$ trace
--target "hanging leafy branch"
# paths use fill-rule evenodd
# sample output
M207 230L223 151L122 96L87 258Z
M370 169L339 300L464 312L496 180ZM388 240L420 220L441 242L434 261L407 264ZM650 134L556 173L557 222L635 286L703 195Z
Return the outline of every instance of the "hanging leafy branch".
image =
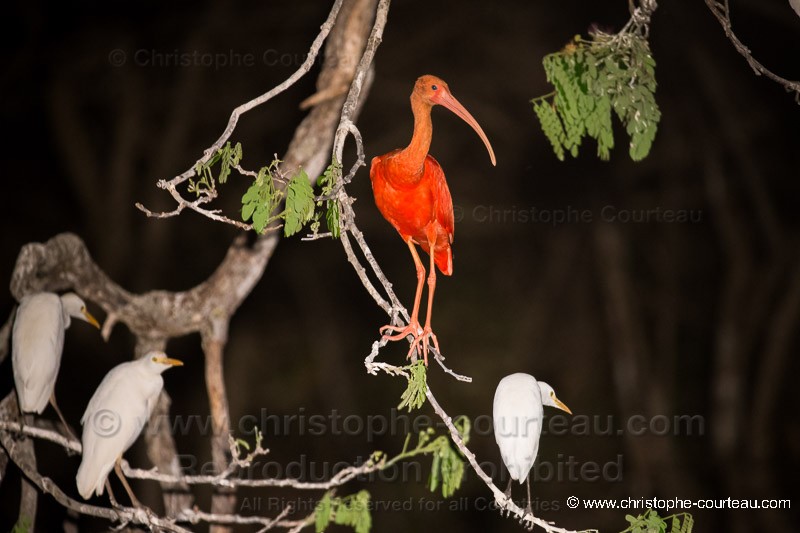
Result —
M691 533L693 528L694 523L691 514L687 513L680 513L662 518L654 509L649 509L644 513L635 517L631 515L626 515L626 519L631 525L620 533Z
M629 155L635 162L644 159L649 153L656 134L661 115L655 96L656 86L655 63L648 45L646 27L649 17L638 25L629 23L619 34L608 34L596 29L590 32L591 40L577 36L563 50L544 56L543 65L547 78L554 88L553 92L532 100L533 107L543 130L559 160L563 161L566 152L577 158L582 140L587 135L596 140L598 158L608 160L614 144L612 121L612 109L626 130L629 137Z
M242 148L241 143L237 142L233 147L228 141L225 146L217 150L215 154L204 164L197 164L194 169L198 179L189 179L188 192L194 192L198 197L202 194L207 194L216 190L216 182L225 184L232 168L237 167L242 159ZM215 181L212 169L218 163L220 163L219 173Z
M341 175L342 166L335 159L326 169L317 182L322 188L321 193L316 202L317 207L322 207L324 201L325 206L325 215L326 225L333 238L340 238L341 207L339 200L335 196L335 186ZM322 210L318 210L314 215L314 220L311 225L312 234L317 235L319 229Z
M316 506L314 517L315 529L317 533L325 531L331 522L338 524L352 527L356 533L367 533L371 530L372 520L370 510L370 492L363 490L357 493L342 497L334 497L332 490L326 493Z
M401 402L396 409L401 410L407 407L409 412L422 406L425 402L427 387L426 376L427 368L422 360L418 360L407 367L408 373L407 377L408 383L407 387L401 397Z
M275 186L277 170L280 161L276 159L270 165L260 168L256 178L242 198L242 221L252 220L253 229L258 233L263 233L268 225L281 217L273 214L279 206L283 192Z
M407 435L402 451L387 461L383 452L377 451L373 453L368 462L372 464L382 463L381 470L385 470L397 463L419 455L433 455L433 461L428 483L429 488L433 493L441 486L442 497L449 498L460 487L464 476L465 462L459 451L455 448L447 435L436 436L435 428L427 428L417 435L417 444L411 449L412 434ZM331 523L353 527L356 533L366 533L370 531L372 522L370 511L370 492L363 490L357 493L343 497L335 497L335 491L328 491L317 504L313 519L317 533L323 533ZM464 443L468 442L471 429L471 421L465 416L459 416L454 422Z

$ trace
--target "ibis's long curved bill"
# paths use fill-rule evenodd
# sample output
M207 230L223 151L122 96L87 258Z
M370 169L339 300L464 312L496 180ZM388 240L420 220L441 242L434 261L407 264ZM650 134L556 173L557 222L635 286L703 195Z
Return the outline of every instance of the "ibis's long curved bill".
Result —
M436 100L437 103L445 107L458 116L473 128L483 141L489 153L492 165L496 167L496 158L492 147L486 135L476 120L460 103L449 91L442 91Z

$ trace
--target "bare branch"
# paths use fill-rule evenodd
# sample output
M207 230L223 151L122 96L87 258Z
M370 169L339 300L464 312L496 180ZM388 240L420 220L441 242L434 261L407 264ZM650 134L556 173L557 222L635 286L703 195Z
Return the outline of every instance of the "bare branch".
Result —
M178 204L177 208L172 211L159 213L152 212L139 203L135 206L150 217L163 218L178 215L186 208L196 211L202 215L217 221L234 225L243 229L251 230L253 226L221 216L215 211L206 210L200 206L211 201L216 195L216 191L212 191L193 202L186 200L178 190L178 186L182 184L197 174L196 169L200 166L205 165L225 144L232 135L241 116L251 110L267 102L293 85L307 73L311 70L324 42L334 25L338 14L342 6L343 0L336 0L318 34L310 46L309 51L305 60L296 71L283 82L270 90L246 103L242 104L234 109L222 134L210 147L205 150L203 156L189 169L169 180L162 180L158 181L158 187L166 190L171 194Z
M202 522L213 524L236 525L250 525L255 524L265 526L259 530L259 532L266 531L278 527L290 529L305 521L288 521L283 519L291 512L291 506L286 506L276 517L271 519L258 516L243 516L237 515L208 513L194 509L187 509L183 514L182 519L194 524Z
M96 506L76 501L67 495L49 478L41 476L25 457L25 448L12 438L8 431L0 431L0 443L9 457L20 469L25 477L42 492L52 495L55 500L64 507L81 514L104 518L114 523L144 525L151 529L157 529L185 533L190 533L185 529L178 526L171 520L161 519L147 509L139 509L120 507L114 509ZM13 390L2 403L4 411L16 409L16 400ZM0 428L14 431L13 423L19 428L19 424L2 421ZM32 430L37 429L24 426L23 433L33 435ZM58 438L49 431L48 439L56 443ZM70 443L59 442L59 444L67 444L71 449L78 443Z
M453 423L451 418L439 404L429 386L426 391L426 396L435 412L444 422L449 430L452 441L458 448L476 473L491 491L498 506L509 514L518 518L532 527L536 525L550 533L578 533L574 531L556 527L551 523L539 518L519 507L501 491L494 484L492 480L481 467L478 463L474 454L464 443L459 432Z
M730 16L729 2L726 0L722 3L715 0L705 0L706 5L721 25L727 37L731 42L738 53L744 57L756 75L763 75L782 86L788 92L794 93L796 102L800 105L800 82L786 79L772 72L757 60L753 57L748 47L740 41L733 31Z
M238 471L251 467L256 456L268 452L261 447L244 459L235 458L217 475L175 475L159 472L157 468L149 469L132 468L124 458L121 464L125 475L130 478L154 481L167 484L206 485L231 488L240 487L268 487L291 488L301 490L329 490L345 484L353 479L379 471L385 466L385 460L374 461L370 459L359 465L342 468L328 480L317 482L306 482L295 479L272 478L262 479L250 479L232 476ZM82 447L80 442L68 438L54 430L22 424L6 419L0 418L0 430L45 440L57 444L70 451L81 453Z

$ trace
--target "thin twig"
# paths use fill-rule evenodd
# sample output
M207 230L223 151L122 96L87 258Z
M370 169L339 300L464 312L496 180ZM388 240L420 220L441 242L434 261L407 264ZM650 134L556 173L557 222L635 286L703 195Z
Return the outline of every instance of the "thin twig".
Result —
M216 190L210 191L205 195L192 202L186 200L178 189L179 186L197 174L196 169L206 164L219 151L232 135L241 116L251 110L263 104L288 89L311 70L323 44L334 25L342 4L344 0L336 0L319 33L311 44L306 59L295 72L283 82L261 95L235 108L232 112L228 122L222 134L210 147L205 150L203 156L189 169L169 180L162 180L158 181L158 187L167 190L178 204L176 209L167 212L155 213L137 202L136 207L145 213L149 217L164 218L179 215L184 208L188 208L214 220L249 230L252 226L218 214L218 211L207 210L199 206L208 202L216 196Z
M531 527L535 524L550 533L578 533L578 532L554 526L552 523L539 518L519 507L499 489L495 486L491 478L478 463L474 454L464 443L458 430L453 423L451 418L439 404L428 386L426 392L426 397L436 413L443 421L450 432L451 439L471 465L473 469L491 491L498 506L509 515L513 515Z
M705 0L706 5L722 26L726 36L731 42L738 53L744 57L749 65L756 75L763 75L784 87L787 92L794 93L796 102L800 105L800 81L794 81L786 79L774 73L765 67L764 65L754 58L750 50L735 34L732 29L732 25L730 17L730 12L728 0L724 0L724 4L714 0Z
M0 431L0 443L9 457L19 468L25 477L44 493L52 495L55 500L65 508L86 515L100 517L124 526L130 523L146 526L152 530L159 530L189 533L186 529L179 527L172 520L160 518L147 508L132 508L122 507L110 508L96 506L77 501L67 495L50 479L41 475L22 456L24 449L11 437L9 432L21 429L18 423L0 420L1 428L9 431ZM67 442L61 435L48 435L48 440L73 448L77 443L73 441ZM41 437L38 430L25 425L22 432L33 436L34 432ZM13 390L8 398L13 398ZM16 406L15 398L11 403Z
M157 468L147 469L132 468L124 458L121 463L123 472L127 477L166 483L184 483L188 485L206 485L226 487L285 487L303 490L328 490L345 484L356 477L363 476L379 471L385 466L383 461L366 461L360 465L343 468L326 481L314 482L305 482L295 479L272 478L260 479L235 478L231 476L239 469L247 469L256 457L269 451L262 448L242 459L235 457L228 467L219 474L211 475L174 475L159 472ZM22 424L10 420L0 419L0 430L52 442L70 451L81 453L83 448L80 442L65 437L56 431Z
M187 521L192 524L196 524L202 522L213 524L232 525L251 525L256 524L265 526L258 531L267 531L276 527L288 529L293 528L297 525L298 521L288 521L284 520L291 511L291 507L287 506L274 518L270 518L258 516L246 516L227 514L209 513L196 509L187 509L182 512L179 518L182 521Z

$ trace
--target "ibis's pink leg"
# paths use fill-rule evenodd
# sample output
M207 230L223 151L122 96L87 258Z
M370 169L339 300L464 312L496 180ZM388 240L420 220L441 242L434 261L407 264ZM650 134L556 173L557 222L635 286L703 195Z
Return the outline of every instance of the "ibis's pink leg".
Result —
M385 336L386 339L394 341L402 339L412 334L413 338L407 357L410 358L415 349L420 353L420 347L426 365L427 365L428 347L429 340L433 340L435 348L439 350L438 341L431 328L432 305L436 282L435 266L434 245L429 246L430 254L430 260L428 282L429 293L428 298L426 323L424 329L420 326L418 317L422 291L425 278L425 269L412 241L408 238L407 242L415 263L417 275L417 287L413 309L409 324L403 327L388 325L381 328L381 333L388 331L396 331L395 335Z
M416 339L420 336L422 329L419 323L418 315L425 276L425 270L421 260L411 239L409 237L406 241L415 263L417 278L417 284L414 304L408 326L399 327L392 325L383 326L380 331L387 340L394 341L400 340L405 338L409 335L413 336L415 340L408 352L408 357L410 357L416 345ZM386 335L386 331L392 331L397 333L393 335Z

